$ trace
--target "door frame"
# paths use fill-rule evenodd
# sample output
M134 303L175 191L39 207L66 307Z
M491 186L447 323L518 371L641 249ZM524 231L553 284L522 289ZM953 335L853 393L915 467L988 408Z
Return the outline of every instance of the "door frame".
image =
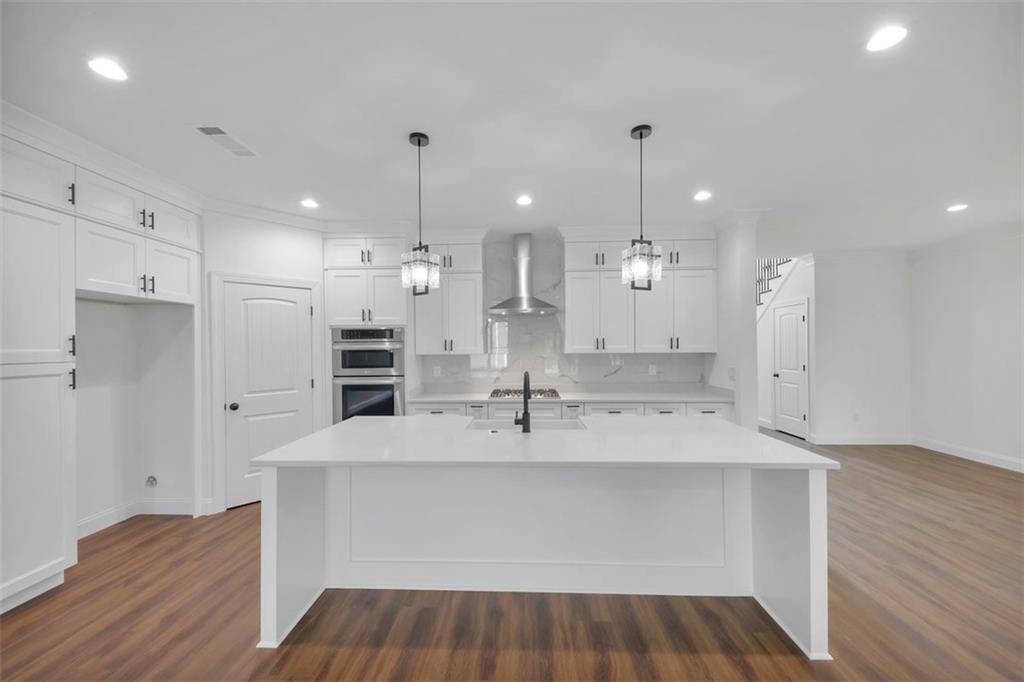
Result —
M313 391L313 416L314 432L330 424L326 396L331 384L325 369L329 348L326 344L322 283L314 280L289 279L219 272L210 272L209 277L209 320L210 338L208 375L210 379L210 427L209 431L211 503L210 514L226 511L226 433L227 423L224 405L226 404L226 377L224 316L225 312L225 284L257 285L309 290L313 313L311 320L311 354L313 377L322 379L318 389Z
M771 330L769 337L771 366L767 378L772 381L770 396L771 407L770 414L770 429L778 430L776 420L776 385L774 376L775 370L775 348L776 344L774 314L775 308L799 304L803 303L808 322L804 327L805 336L804 340L807 357L806 388L807 420L807 442L812 443L811 436L813 432L812 425L813 414L811 394L813 365L811 341L811 306L809 297L801 297L780 301L772 301L764 314L768 317Z

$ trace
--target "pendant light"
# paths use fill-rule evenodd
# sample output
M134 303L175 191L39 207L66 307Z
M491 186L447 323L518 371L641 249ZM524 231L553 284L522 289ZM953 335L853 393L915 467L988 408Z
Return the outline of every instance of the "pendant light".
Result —
M429 294L430 289L439 287L440 277L440 256L429 252L429 246L422 243L422 184L421 149L429 144L429 138L426 134L419 132L412 132L409 137L409 142L417 148L418 200L418 244L409 252L402 254L401 274L403 288L413 288L413 296Z
M651 125L642 124L634 127L630 133L631 138L639 141L640 176L639 239L631 239L631 247L622 251L622 284L629 284L631 289L648 291L652 289L652 282L662 280L662 251L660 246L654 246L650 240L645 240L643 236L643 140L653 134Z

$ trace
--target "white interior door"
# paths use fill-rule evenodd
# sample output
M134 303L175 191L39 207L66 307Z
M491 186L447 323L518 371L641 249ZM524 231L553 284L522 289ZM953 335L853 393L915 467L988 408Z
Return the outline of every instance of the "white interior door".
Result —
M233 283L225 283L224 290L226 436L225 441L226 471L225 501L228 508L260 499L259 471L249 465L251 459L311 433L313 429L313 389L311 293L308 289Z
M773 331L775 399L775 429L803 438L807 438L807 344L807 301L794 302L773 307Z

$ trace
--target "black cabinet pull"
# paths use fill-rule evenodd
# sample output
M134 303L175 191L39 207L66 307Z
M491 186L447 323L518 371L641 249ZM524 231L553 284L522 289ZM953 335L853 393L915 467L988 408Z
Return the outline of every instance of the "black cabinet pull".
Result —
M361 321L365 322L365 309L361 309Z
M70 196L68 200L71 205L76 205L76 185L73 181L68 187L70 191Z
M149 228L151 229L155 229L155 213L151 211L150 213L149 211Z
M239 405L237 402L233 402L229 405L229 409L232 411L236 411L239 409Z
M367 321L372 322L372 309L367 309Z
M675 413L671 410L659 410L659 414L672 414Z
M435 415L439 415L444 414L444 411L442 410L432 410L431 409L430 414Z
M150 276L150 293L155 294L155 276Z
M610 410L609 409L608 414L621 414L621 410Z
M601 349L604 350L606 349L606 339L603 337L602 336L601 343Z
M147 228L146 219L146 213L145 209L141 209L140 212L141 220L140 224L143 228Z
M701 414L716 414L716 411L714 410L701 410Z
M600 350L600 341L598 337L595 337L595 350Z
M601 256L601 265L604 265L605 263L605 255L602 251Z
M72 334L69 339L71 343L70 355L76 356L76 334Z
M595 252L595 266L599 265L600 264L599 257L600 259L599 253Z
M71 382L68 386L73 390L77 390L77 378L76 369L72 369L69 373L71 377Z
M147 290L147 276L144 274L140 277L142 285L141 290L144 294Z

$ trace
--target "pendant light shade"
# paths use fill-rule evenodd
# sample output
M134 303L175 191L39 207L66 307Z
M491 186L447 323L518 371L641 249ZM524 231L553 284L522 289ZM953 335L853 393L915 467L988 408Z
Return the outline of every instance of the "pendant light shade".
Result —
M409 142L417 148L418 202L418 245L408 252L402 254L401 277L403 288L412 288L414 296L429 294L430 288L438 288L440 283L440 255L429 253L429 246L422 243L422 182L421 149L429 144L429 138L425 133L414 132L409 135Z
M639 239L632 239L630 247L622 251L622 284L629 284L631 289L640 290L652 290L652 282L662 280L662 248L643 238L643 140L653 133L650 125L643 124L634 127L630 133L631 138L639 140L639 150L640 166Z

